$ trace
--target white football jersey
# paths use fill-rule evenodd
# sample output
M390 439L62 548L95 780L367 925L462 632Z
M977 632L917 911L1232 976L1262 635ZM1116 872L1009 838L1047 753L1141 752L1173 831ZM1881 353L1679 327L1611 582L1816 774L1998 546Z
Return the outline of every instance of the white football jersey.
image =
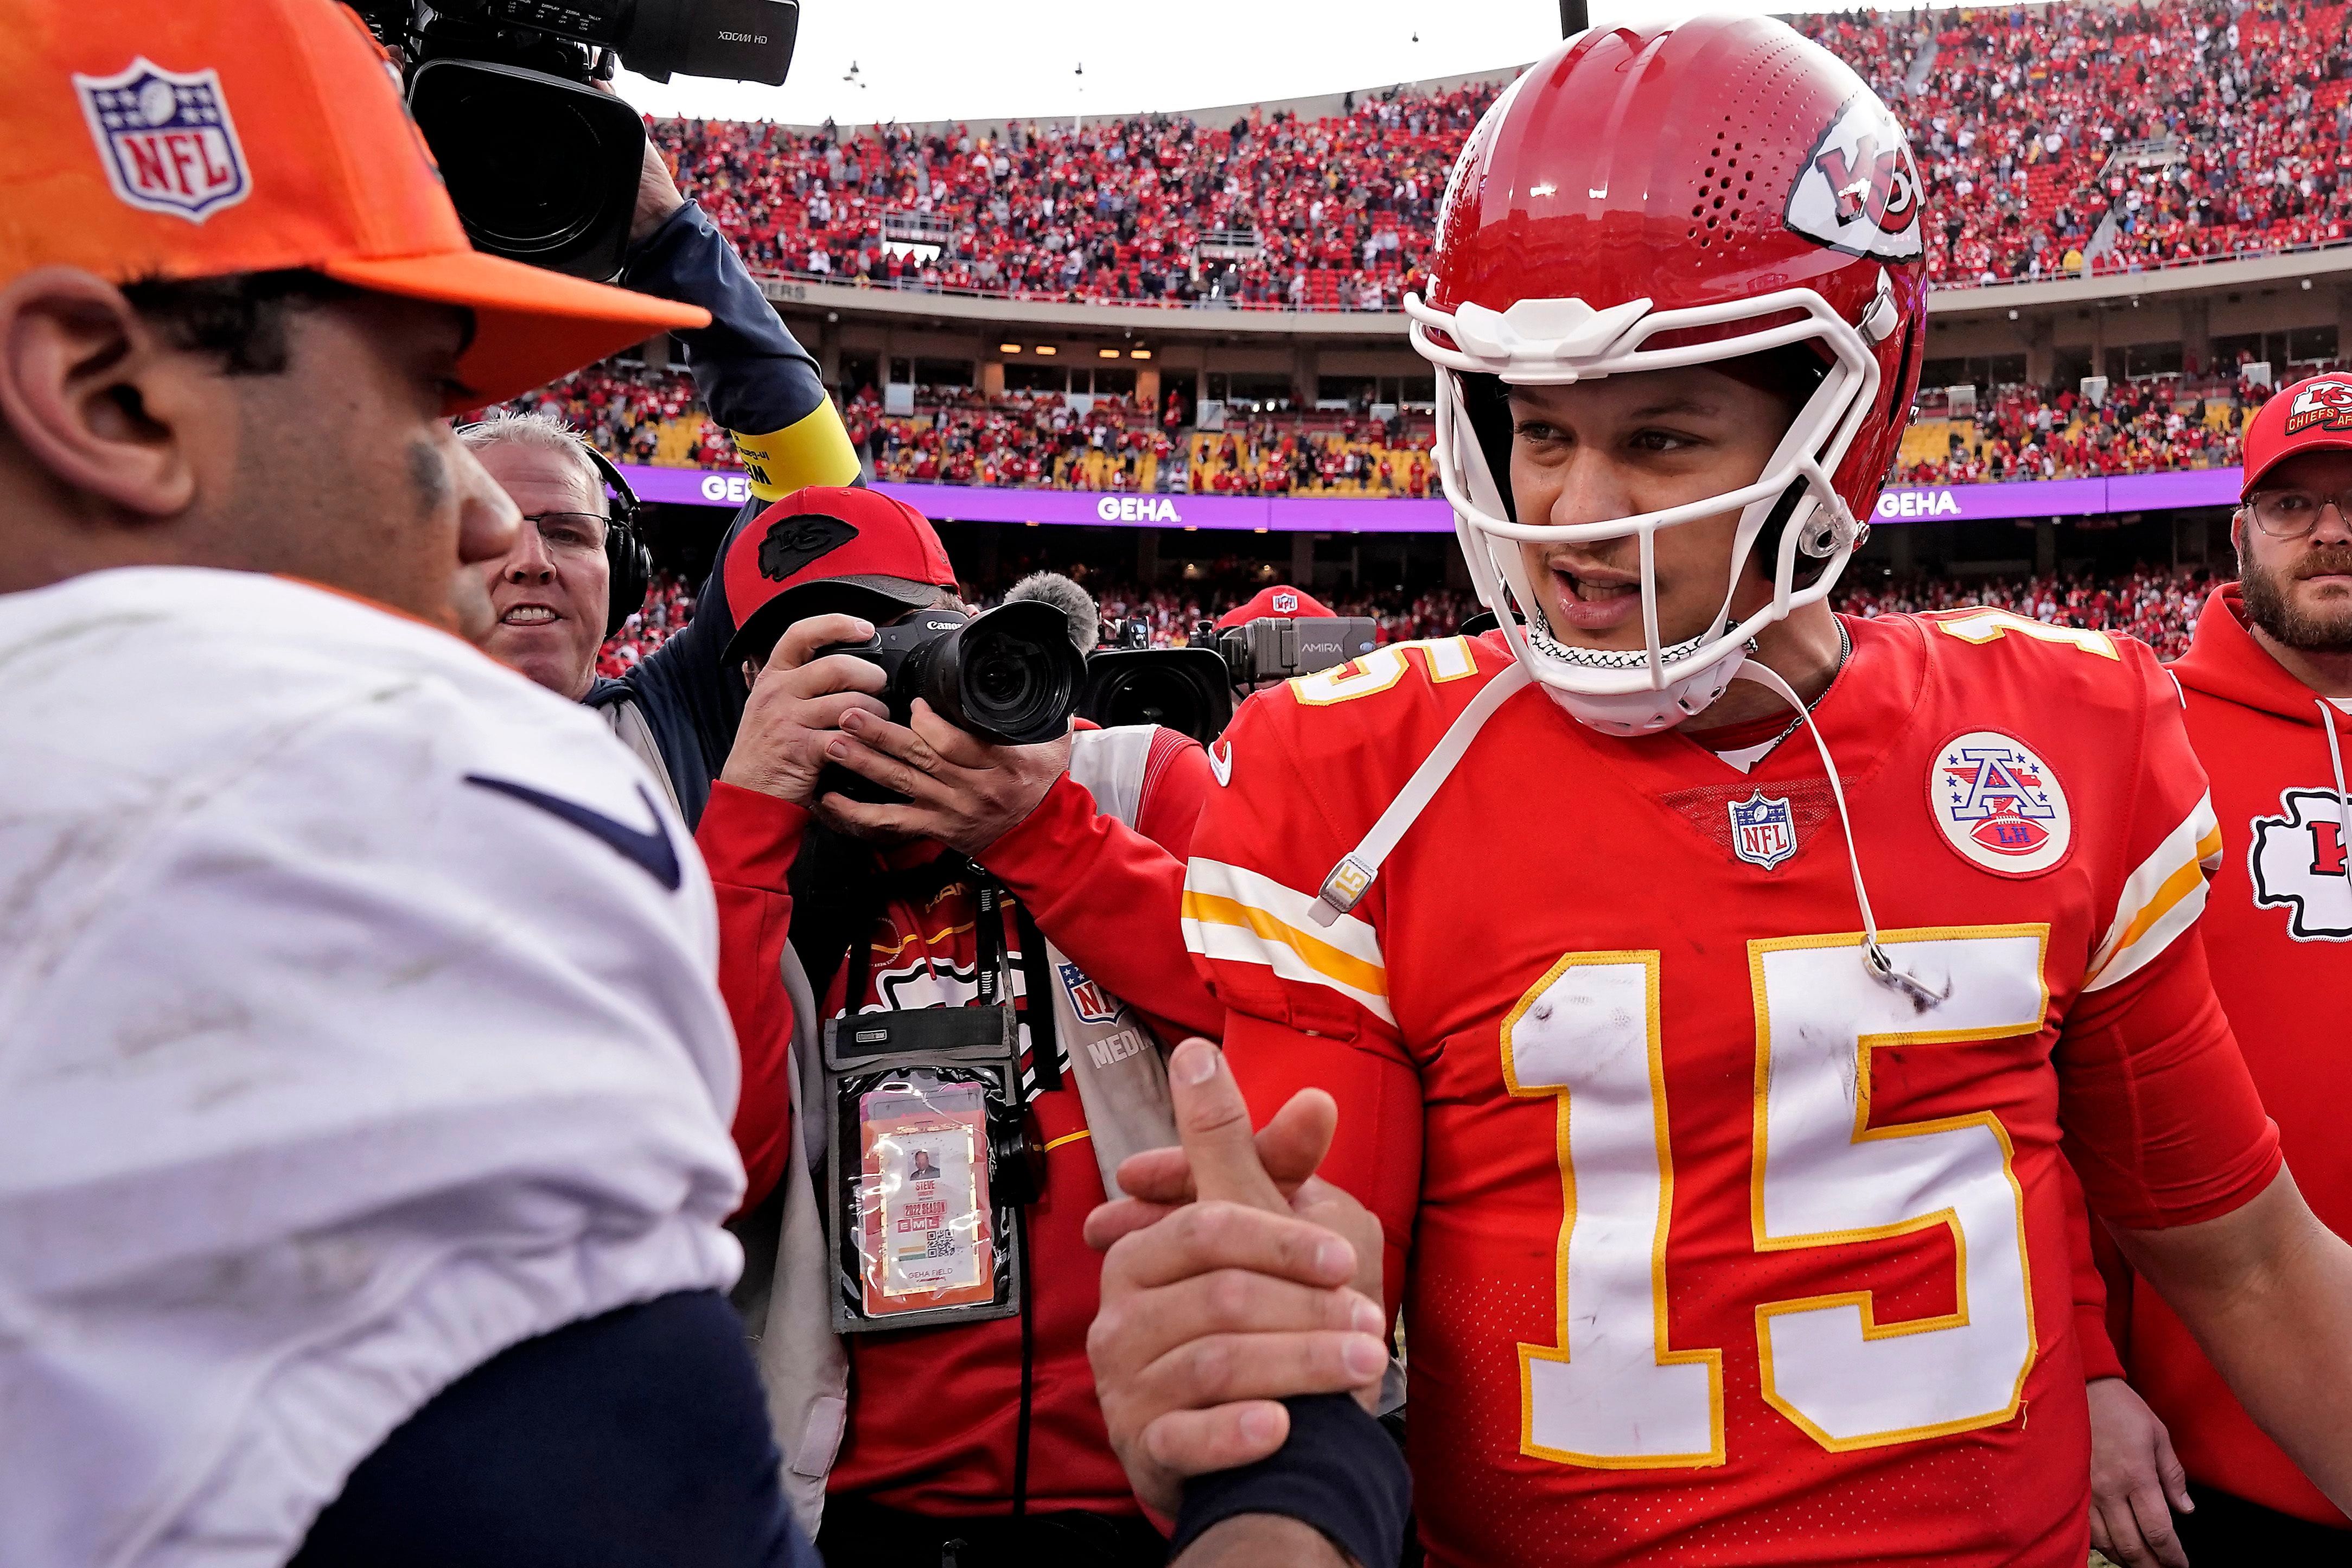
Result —
M442 1386L504 1348L571 1321L677 1290L728 1288L741 1259L722 1225L744 1186L730 1135L740 1058L718 989L714 896L688 830L604 723L437 629L320 588L253 574L142 567L0 597L0 1563L277 1568L358 1461Z

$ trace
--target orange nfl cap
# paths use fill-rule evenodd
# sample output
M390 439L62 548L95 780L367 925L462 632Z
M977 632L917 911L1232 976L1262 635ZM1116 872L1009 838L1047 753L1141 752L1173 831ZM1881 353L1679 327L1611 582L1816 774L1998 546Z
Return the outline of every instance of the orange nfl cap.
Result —
M2244 434L2242 499L2250 495L2270 469L2287 458L2313 449L2352 449L2352 374L2322 374L2283 388L2259 409Z
M1335 613L1302 591L1286 584L1277 584L1262 590L1247 602L1229 611L1216 621L1216 627L1220 630L1241 626L1255 619L1273 617L1305 618L1333 617Z
M471 308L477 331L458 366L467 388L448 413L526 392L659 331L707 325L708 312L486 255L471 247L425 143L401 100L397 72L354 13L333 0L36 0L13 8L0 34L0 138L12 151L0 171L0 284L44 265L74 266L118 283L303 268L367 290Z

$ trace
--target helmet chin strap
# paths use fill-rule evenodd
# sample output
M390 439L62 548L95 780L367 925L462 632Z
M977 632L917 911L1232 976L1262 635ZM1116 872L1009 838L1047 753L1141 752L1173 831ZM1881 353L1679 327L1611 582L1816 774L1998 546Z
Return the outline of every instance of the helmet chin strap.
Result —
M1938 993L1910 973L1895 966L1880 943L1877 926L1863 875L1836 763L1808 707L1779 673L1751 657L1745 659L1731 679L1753 681L1780 696L1797 712L1800 721L1811 733L1822 762L1840 821L1853 881L1865 933L1864 965L1874 980L1907 997L1916 1012L1924 1014L1950 998L1950 984Z

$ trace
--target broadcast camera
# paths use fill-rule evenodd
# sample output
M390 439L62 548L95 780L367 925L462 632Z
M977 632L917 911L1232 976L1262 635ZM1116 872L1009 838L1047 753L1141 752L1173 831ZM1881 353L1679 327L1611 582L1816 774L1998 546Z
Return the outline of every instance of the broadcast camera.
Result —
M1027 601L1004 604L976 617L945 608L920 612L899 623L883 626L866 643L833 646L818 655L846 654L883 669L887 684L882 696L893 722L907 724L918 697L950 725L1000 745L1032 745L1056 738L1067 729L1086 672L1062 610L1051 604ZM828 767L818 793L840 793L856 800L897 805L904 798L845 768Z
M1222 631L1202 621L1188 648L1149 648L1147 624L1138 620L1113 628L1114 636L1087 660L1085 687L1078 701L1078 715L1106 726L1152 722L1184 732L1206 744L1214 740L1231 720L1236 690L1244 696L1263 683L1328 669L1370 652L1375 645L1376 625L1370 617L1262 617Z
M467 236L478 249L572 275L603 280L620 272L646 138L641 118L629 104L588 84L611 79L617 60L658 81L677 72L781 85L787 77L796 40L799 0L349 0L377 38L402 60L410 111L435 157Z

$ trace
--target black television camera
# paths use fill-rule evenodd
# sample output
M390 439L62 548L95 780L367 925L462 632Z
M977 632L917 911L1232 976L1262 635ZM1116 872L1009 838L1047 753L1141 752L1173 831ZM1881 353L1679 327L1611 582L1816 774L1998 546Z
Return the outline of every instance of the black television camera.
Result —
M1006 604L975 617L946 608L921 612L880 629L865 643L835 645L817 655L845 654L877 665L888 679L883 697L893 722L908 723L915 700L922 698L941 719L967 732L1002 745L1030 745L1054 740L1067 729L1086 672L1063 609L1049 604L1025 600ZM899 805L905 798L846 769L830 765L817 785L819 795L837 792L860 801Z
M1122 623L1107 623L1102 642L1087 660L1085 685L1076 709L1080 716L1107 727L1140 724L1159 724L1192 736L1206 745L1229 723L1234 704L1223 657L1211 647L1150 648L1149 621L1137 618Z
M628 237L646 138L640 116L627 102L587 84L610 79L617 60L658 81L676 72L780 85L786 79L796 40L800 0L349 0L380 42L402 58L410 110L436 159L466 231L477 248L575 276L603 279L619 273Z
M1264 681L1285 679L1338 666L1370 652L1376 645L1376 624L1370 617L1261 617L1221 632L1205 621L1197 635L1223 657L1234 686L1247 691Z
M1222 631L1203 621L1189 647L1155 649L1148 647L1148 626L1140 620L1112 627L1114 636L1087 661L1086 683L1076 709L1080 716L1105 726L1151 722L1180 731L1207 744L1214 740L1231 720L1236 689L1245 695L1258 684L1333 668L1370 652L1375 645L1376 624L1369 617L1264 617Z

